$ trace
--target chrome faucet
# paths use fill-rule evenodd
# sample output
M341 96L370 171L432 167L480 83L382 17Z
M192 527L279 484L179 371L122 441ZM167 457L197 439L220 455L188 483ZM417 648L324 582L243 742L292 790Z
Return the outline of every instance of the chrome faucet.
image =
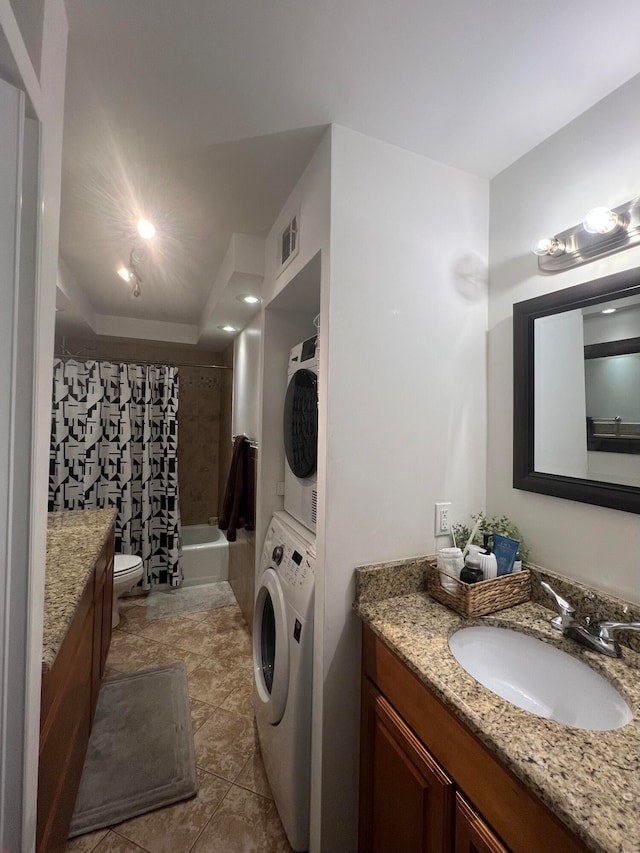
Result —
M564 636L574 640L590 649L611 657L621 657L622 653L620 645L611 634L611 632L626 630L640 632L640 623L628 623L612 621L595 622L588 616L581 620L575 618L575 608L557 593L553 589L547 582L541 580L541 586L554 597L561 611L560 615L553 618L550 623L554 628L561 631Z

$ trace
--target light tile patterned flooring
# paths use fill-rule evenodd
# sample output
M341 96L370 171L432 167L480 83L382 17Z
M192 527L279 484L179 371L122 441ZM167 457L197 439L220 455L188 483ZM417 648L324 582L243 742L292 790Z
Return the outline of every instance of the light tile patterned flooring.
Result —
M187 667L199 786L199 792L195 798L141 816L103 830L78 837L67 844L65 853L257 853L287 853L291 851L278 816L260 758L253 714L253 684L251 639L239 608L235 606L158 620L146 620L146 598L131 598L121 601L121 623L114 631L107 663L107 675L137 671L181 659Z

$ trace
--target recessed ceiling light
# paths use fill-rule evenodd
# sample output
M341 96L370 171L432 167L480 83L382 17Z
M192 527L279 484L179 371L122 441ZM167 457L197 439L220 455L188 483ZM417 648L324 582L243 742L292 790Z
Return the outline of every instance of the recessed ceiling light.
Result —
M131 281L132 277L131 271L125 266L121 266L117 271L118 275L126 282Z
M153 224L147 220L141 217L137 224L137 229L141 237L146 240L151 240L155 236L156 230Z
M603 309L601 313L606 314L608 314L615 313L617 309L613 308L606 308L608 309Z
M261 301L259 297L249 294L241 294L236 297L237 300L243 302L247 304L255 304Z
M232 332L236 332L237 330L236 328L228 324L224 325L218 325L218 329L222 330L223 331L231 333Z

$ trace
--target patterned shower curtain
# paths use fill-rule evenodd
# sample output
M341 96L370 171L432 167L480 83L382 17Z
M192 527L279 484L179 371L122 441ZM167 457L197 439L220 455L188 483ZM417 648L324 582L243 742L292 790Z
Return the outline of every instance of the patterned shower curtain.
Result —
M49 487L49 511L117 507L116 534L116 552L141 555L144 564L143 589L162 582L174 587L182 582L177 460L178 373L176 367L135 365L93 361L81 362L56 359L54 363L53 403Z

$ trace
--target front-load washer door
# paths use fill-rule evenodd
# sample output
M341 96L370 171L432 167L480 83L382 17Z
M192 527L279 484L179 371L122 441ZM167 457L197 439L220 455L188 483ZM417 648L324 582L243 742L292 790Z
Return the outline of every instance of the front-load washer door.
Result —
M318 409L317 375L308 369L299 369L290 379L285 398L283 424L283 434L286 456L289 467L295 476L302 479L310 477L317 469Z
M279 723L285 711L289 682L289 654L285 603L280 582L275 571L269 567L262 576L257 593L254 614L253 647L254 676L259 699L265 707L269 722L273 724Z

